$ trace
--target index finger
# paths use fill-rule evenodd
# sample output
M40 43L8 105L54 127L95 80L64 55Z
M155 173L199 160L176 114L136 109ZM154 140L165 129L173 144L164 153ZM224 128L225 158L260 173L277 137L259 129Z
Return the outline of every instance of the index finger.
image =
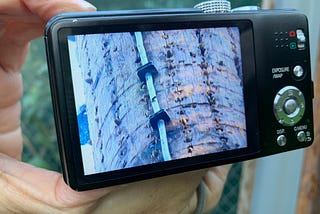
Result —
M22 94L22 80L19 71L23 64L27 54L29 41L43 35L43 28L46 22L53 16L59 13L65 12L86 11L95 10L95 7L81 0L44 0L40 1L36 0L0 0L0 85L0 152L19 159L22 148L22 138L20 124L20 105L19 101Z
M83 11L89 11L97 9L87 2L80 0L49 0L45 1L31 0L9 0L11 1L4 0L0 0L0 21L1 25L0 34L0 45L1 49L0 56L0 64L3 69L7 71L16 71L20 69L24 61L25 55L24 49L26 49L28 42L42 35L44 26L47 21L54 16L60 13L66 12Z
M61 0L51 1L26 0L9 0L11 1L4 0L0 0L0 21L6 19L23 19L28 16L28 20L38 21L40 20L46 22L55 15L59 13L75 11L84 10L95 10L96 8L88 2L81 0L71 0L65 1Z

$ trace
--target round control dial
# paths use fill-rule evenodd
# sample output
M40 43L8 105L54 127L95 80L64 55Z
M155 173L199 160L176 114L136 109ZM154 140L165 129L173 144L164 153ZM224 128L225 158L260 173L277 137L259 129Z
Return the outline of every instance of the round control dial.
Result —
M305 101L303 93L297 88L293 86L287 86L283 88L277 93L277 94L274 100L274 114L276 118L279 123L285 126L292 126L296 124L300 121L304 114L305 110Z

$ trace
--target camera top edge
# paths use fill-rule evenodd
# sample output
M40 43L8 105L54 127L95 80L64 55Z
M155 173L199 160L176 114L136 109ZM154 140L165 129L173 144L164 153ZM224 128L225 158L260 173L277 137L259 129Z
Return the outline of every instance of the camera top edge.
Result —
M62 19L73 19L80 18L101 17L120 16L147 15L172 14L193 13L203 13L200 9L194 8L186 8L176 9L172 8L164 9L158 8L160 9L148 9L126 10L114 10L106 11L84 12L72 12L62 13L55 16L49 20L47 24L47 28L53 24L54 23Z
M120 17L143 16L162 16L189 15L222 16L237 16L235 15L246 16L264 14L289 14L296 13L304 15L303 13L297 10L293 9L283 9L261 10L262 9L256 10L236 10L228 12L218 13L204 13L201 9L197 8L167 8L161 9L148 9L126 10L99 11L93 12L75 12L63 13L56 16L49 20L45 28L45 36L47 36L52 29L53 26L61 21L65 21L67 20L72 21L76 20L80 18L99 18Z

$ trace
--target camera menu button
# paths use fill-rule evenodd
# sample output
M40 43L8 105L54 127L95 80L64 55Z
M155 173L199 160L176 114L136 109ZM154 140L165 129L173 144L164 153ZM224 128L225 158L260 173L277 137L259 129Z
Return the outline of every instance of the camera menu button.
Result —
M300 142L305 142L307 139L306 133L303 131L299 131L301 132L298 132L297 136L297 140Z

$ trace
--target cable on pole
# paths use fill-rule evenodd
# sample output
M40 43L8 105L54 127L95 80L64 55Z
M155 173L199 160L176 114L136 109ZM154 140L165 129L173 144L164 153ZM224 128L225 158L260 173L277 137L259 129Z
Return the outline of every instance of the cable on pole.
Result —
M153 112L149 119L151 125L153 129L158 131L160 137L161 149L164 161L172 160L172 158L169 149L168 143L165 123L170 122L170 117L164 109L161 109L158 101L153 79L154 79L158 72L153 63L148 60L146 52L143 41L142 34L141 32L136 32L134 33L136 40L137 47L141 60L142 66L137 69L137 73L139 78L141 82L145 83L147 87L151 103Z

